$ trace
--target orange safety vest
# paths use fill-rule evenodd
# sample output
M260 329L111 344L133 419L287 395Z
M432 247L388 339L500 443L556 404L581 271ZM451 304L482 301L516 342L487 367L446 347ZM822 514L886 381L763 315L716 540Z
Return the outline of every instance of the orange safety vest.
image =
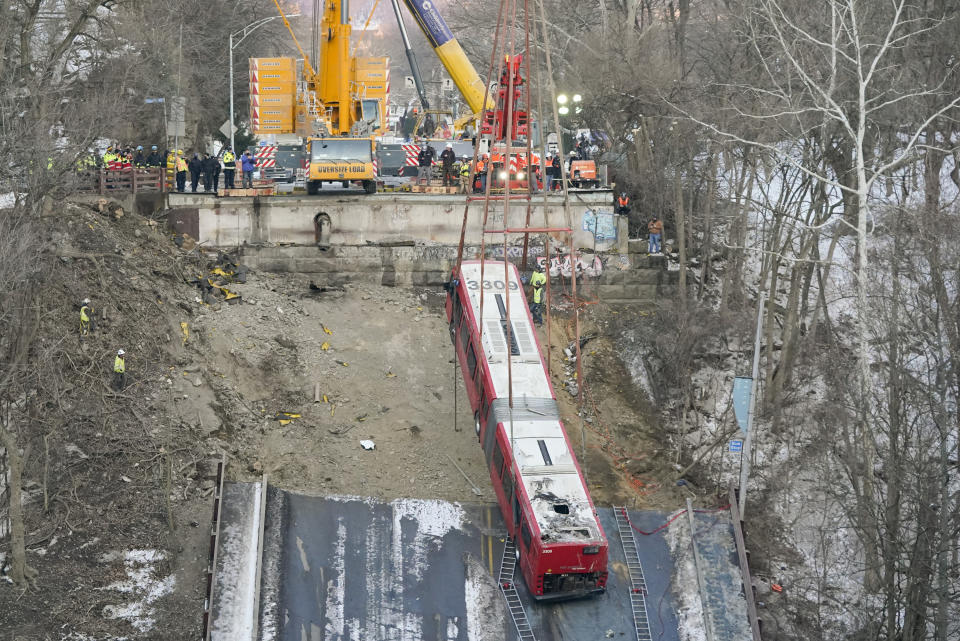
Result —
M618 197L618 205L621 207L626 207L629 203L629 197L626 198Z
M476 168L476 172L474 173L481 173L484 171L485 167L485 163L482 159L478 159L477 161Z

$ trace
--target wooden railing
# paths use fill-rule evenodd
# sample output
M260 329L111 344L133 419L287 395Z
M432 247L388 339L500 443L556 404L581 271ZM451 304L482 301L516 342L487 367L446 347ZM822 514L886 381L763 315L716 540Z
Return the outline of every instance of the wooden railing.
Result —
M80 191L97 193L101 195L112 193L124 193L164 192L168 191L166 168L162 167L152 167L148 168L132 168L116 170L96 169L80 172Z

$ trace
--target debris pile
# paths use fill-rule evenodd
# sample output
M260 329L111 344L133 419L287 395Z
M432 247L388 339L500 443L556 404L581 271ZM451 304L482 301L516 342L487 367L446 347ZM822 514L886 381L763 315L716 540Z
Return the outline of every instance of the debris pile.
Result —
M200 288L201 294L199 302L206 304L213 305L222 300L230 304L243 302L240 294L226 287L235 283L245 284L250 270L247 266L234 261L231 255L224 253L219 253L217 259L208 264L206 274L201 274L188 281Z

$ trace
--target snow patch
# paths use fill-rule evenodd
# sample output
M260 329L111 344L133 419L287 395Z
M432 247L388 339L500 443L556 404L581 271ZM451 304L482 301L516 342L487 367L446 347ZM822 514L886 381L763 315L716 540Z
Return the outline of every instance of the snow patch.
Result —
M124 604L104 606L102 613L104 617L110 619L126 619L138 632L147 632L153 629L156 622L153 604L162 597L172 592L175 585L175 577L171 575L164 577L159 576L154 565L165 558L165 553L155 550L131 550L124 553L113 552L100 556L102 562L113 562L122 558L127 576L126 580L117 582L100 589L114 591L136 597L137 600Z
M325 612L327 621L325 626L326 638L343 638L345 627L345 564L346 538L347 534L346 527L341 517L338 521L336 550L332 569L334 576L327 581L327 591ZM299 537L296 542L301 545Z

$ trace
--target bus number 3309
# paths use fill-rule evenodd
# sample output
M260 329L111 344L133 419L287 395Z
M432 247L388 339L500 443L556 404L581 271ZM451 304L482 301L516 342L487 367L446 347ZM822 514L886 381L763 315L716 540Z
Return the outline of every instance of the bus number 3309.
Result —
M504 281L500 280L492 280L483 279L483 290L504 290ZM478 281L470 279L466 281L466 285L469 290L479 290L480 286ZM511 281L508 286L512 290L517 290L519 285L515 282Z

